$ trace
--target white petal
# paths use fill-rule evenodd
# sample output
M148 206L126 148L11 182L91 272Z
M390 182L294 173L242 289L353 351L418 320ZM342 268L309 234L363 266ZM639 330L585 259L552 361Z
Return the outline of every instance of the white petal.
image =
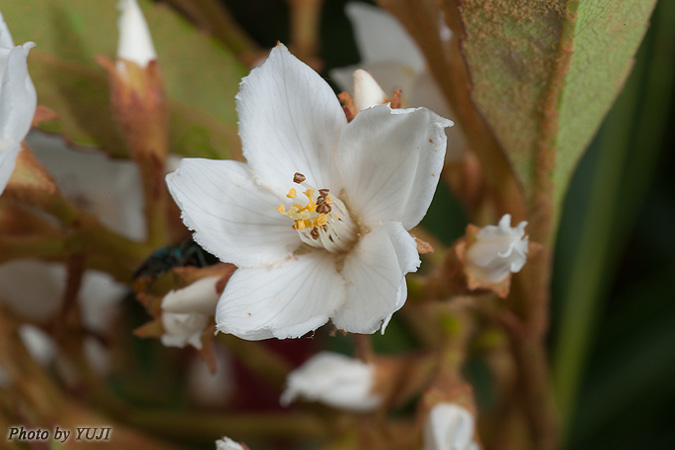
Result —
M12 37L2 14L0 12L0 47L9 48L13 47L14 45Z
M0 194L3 192L14 170L18 155L22 148L20 144L18 143L11 146L5 150L0 152Z
M198 349L202 348L201 336L208 322L208 317L201 314L179 314L167 312L163 312L161 318L164 333L161 338L162 344L168 347L184 347L189 344Z
M364 223L373 228L386 221L401 221L407 230L419 223L429 207L435 191L443 164L446 146L445 128L453 123L424 108L393 110L387 105L380 105L360 112L343 133L337 158L338 167L345 180L346 197L342 198Z
M259 67L251 71L250 75L242 80L240 92L237 96L237 108L239 115L239 133L242 140L244 156L261 182L284 194L293 186L292 179L295 172L300 172L307 176L307 182L318 188L327 188L338 191L341 187L335 173L333 155L341 132L346 125L346 118L337 98L330 87L317 73L293 56L280 44L272 50L268 59Z
M96 216L104 225L129 238L139 241L145 239L146 233L141 182L136 163L128 160L115 160L102 153L89 150L69 148L61 137L49 135L35 130L28 134L26 142L40 162L45 166L56 181L62 193L72 202L85 211Z
M528 223L523 221L516 227L510 227L511 217L508 213L500 219L498 226L489 225L482 228L476 235L476 241L467 249L467 258L470 268L478 278L495 284L505 279L510 272L515 273L520 271L526 262L528 250L528 238L525 234L525 227Z
M224 437L216 441L216 450L244 450L244 447L240 444L228 437Z
M425 424L424 437L424 450L471 450L477 448L477 444L473 440L475 421L472 415L465 409L453 403L440 403L432 408Z
M28 72L26 60L30 49L36 45L32 41L20 46L14 47L10 49L0 48L0 59L3 63L1 79L2 83L0 90L0 151L21 142L29 131L34 117L37 104L37 95L33 84Z
M102 334L109 332L113 317L120 303L129 291L129 288L123 283L117 281L110 275L104 272L92 270L87 270L84 275L79 293L83 326Z
M54 359L57 353L56 345L52 337L46 333L40 328L36 326L28 324L20 326L19 330L18 330L20 337L33 359L43 366L49 365Z
M384 104L387 100L387 95L370 73L362 69L358 69L354 71L353 80L353 94L354 106L358 111L380 104Z
M366 235L345 258L342 274L346 281L347 289L345 303L331 319L337 328L353 333L373 333L387 322L393 313L402 307L406 299L405 274L416 271L420 264L415 241L403 228L400 223L388 222Z
M376 409L380 405L382 398L372 392L375 370L373 366L362 361L331 352L321 352L296 369L288 376L286 389L281 397L281 404L285 406L300 397L310 401L318 401L333 407L350 411L364 412Z
M119 29L118 58L133 62L142 67L146 67L150 61L158 59L156 54L147 23L136 0L121 0L118 7L121 12L118 23Z
M163 298L161 307L165 311L176 313L198 313L210 316L214 315L217 303L220 296L216 290L216 284L220 278L219 276L213 276L200 279L182 289L172 290Z
M195 231L194 238L200 245L223 261L233 263L241 268L274 263L284 259L294 251L301 243L298 233L292 229L292 221L273 208L288 200L272 193L254 182L248 165L239 162L198 159L184 159L178 170L167 176L167 184L174 199L181 209L184 223Z
M391 62L399 62L412 68L417 72L422 71L426 65L422 54L413 40L402 25L389 13L379 8L361 3L348 3L345 11L353 26L357 45L363 62L368 63Z
M217 306L216 319L218 330L227 333L233 334L243 339L258 340L274 337L281 339L300 337L326 323L330 317L344 300L344 282L337 272L334 256L324 251L314 251L290 259L275 267L238 269L230 279Z

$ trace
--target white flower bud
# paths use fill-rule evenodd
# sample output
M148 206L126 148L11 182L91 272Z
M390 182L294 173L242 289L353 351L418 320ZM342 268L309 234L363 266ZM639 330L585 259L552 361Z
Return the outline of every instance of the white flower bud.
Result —
M387 96L381 87L371 74L365 70L361 69L354 70L353 81L353 95L354 107L359 111L376 105L383 104L387 101Z
M170 291L164 298L162 302L162 310L173 313L192 314L197 313L209 316L214 316L216 305L220 296L216 290L216 284L220 278L219 276L213 276L200 279L182 289L174 290Z
M216 441L216 450L245 450L243 446L235 441L228 437L224 437Z
M380 404L382 399L372 391L375 368L371 365L356 359L350 358L343 355L329 352L320 352L290 374L287 380L287 387L281 398L281 404L285 406L300 397L310 401L317 401L336 408L350 411L367 412L376 409Z
M170 291L162 300L162 323L165 333L160 339L165 346L178 347L183 347L189 344L198 349L202 348L201 336L208 323L208 318L214 315L219 296L216 290L216 284L220 277L216 276L200 279L182 289Z
M478 279L491 283L498 283L502 281L511 273L519 272L526 262L528 250L528 239L524 230L527 222L523 221L515 227L511 227L511 216L507 214L501 218L498 226L489 225L482 228L476 235L476 241L467 249L467 262L471 269Z
M122 59L136 63L139 67L146 67L150 61L158 59L156 54L147 23L136 0L121 0L118 7L121 13L118 24L120 33L118 48L118 59Z
M478 445L473 440L475 421L472 415L465 409L455 404L449 403L441 403L433 407L426 421L424 433L424 443L423 450L478 450Z

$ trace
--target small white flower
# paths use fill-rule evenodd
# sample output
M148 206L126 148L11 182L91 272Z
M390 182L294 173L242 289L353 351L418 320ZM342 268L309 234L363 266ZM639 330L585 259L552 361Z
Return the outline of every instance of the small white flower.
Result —
M217 306L216 321L218 330L251 340L299 337L331 320L337 327L348 332L372 333L387 323L392 314L403 306L406 298L405 274L416 270L420 263L415 241L407 231L419 223L431 202L444 160L445 128L453 123L424 108L393 110L382 104L363 111L349 124L335 94L320 76L289 53L282 44L271 51L269 59L242 81L237 101L240 134L247 163L184 158L178 171L167 176L168 187L181 210L184 223L195 231L194 239L212 254L239 267L231 277Z
M28 72L26 61L30 49L36 45L32 42L28 42L20 46L14 46L12 38L2 15L0 13L0 194L3 192L14 169L17 157L21 149L21 143L30 129L34 117L37 104L37 95L33 84Z
M374 410L381 404L382 398L372 392L375 370L374 366L359 360L347 357L343 355L329 352L321 352L310 359L290 374L287 380L287 387L281 398L282 405L286 406L298 398L303 398L310 401L317 401L336 408L350 411L365 412Z
M216 284L220 277L215 276L200 279L182 289L170 291L162 300L162 324L165 331L160 340L165 346L176 347L184 347L189 344L198 349L202 348L201 337L209 321L209 317L213 316L219 296L216 290Z
M246 450L241 444L236 442L228 437L224 437L221 439L216 441L216 450Z
M507 214L501 218L498 226L491 225L483 227L476 235L476 241L467 249L467 262L471 267L472 271L479 280L490 283L498 283L502 281L511 273L519 272L526 262L528 250L528 237L524 235L527 222L523 221L515 227L511 227L511 216Z
M121 13L118 24L120 32L118 47L118 59L121 59L136 63L139 67L146 67L150 61L157 59L155 50L147 23L136 0L121 0L119 4L119 9Z
M353 27L357 46L361 56L361 64L331 70L330 75L342 90L347 91L351 88L353 73L360 67L367 70L387 94L391 95L397 89L402 89L401 102L404 107L424 106L444 117L454 117L453 113L436 81L429 71L424 57L417 45L397 19L386 11L375 6L357 2L347 4L345 11ZM448 158L458 155L465 140L458 129L448 130ZM444 41L450 40L452 33L444 23L443 16L439 15L439 33Z
M424 433L424 450L478 450L478 444L473 440L475 424L475 421L472 415L465 409L455 404L449 403L440 403L433 407L426 421Z

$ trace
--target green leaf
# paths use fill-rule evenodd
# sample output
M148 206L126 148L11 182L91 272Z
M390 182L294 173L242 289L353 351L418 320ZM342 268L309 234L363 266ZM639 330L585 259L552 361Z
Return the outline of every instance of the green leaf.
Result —
M473 83L473 98L511 159L527 194L550 193L552 179L556 206L560 205L572 172L621 88L632 66L634 54L645 32L655 0L532 0L513 2L498 0L466 0L461 3L461 14L467 36L461 43Z
M98 55L115 56L117 44L117 0L20 0L0 0L0 8L16 42L34 41L38 44L29 57L29 69L39 95L39 103L52 109L60 116L57 120L40 125L45 130L61 134L74 143L87 146L100 146L112 155L125 155L124 145L111 116L107 75L93 60ZM193 27L167 7L140 0L157 50L159 63L165 79L171 114L170 131L171 152L184 155L227 158L239 152L240 144L237 134L234 96L238 90L238 84L245 71L230 51Z

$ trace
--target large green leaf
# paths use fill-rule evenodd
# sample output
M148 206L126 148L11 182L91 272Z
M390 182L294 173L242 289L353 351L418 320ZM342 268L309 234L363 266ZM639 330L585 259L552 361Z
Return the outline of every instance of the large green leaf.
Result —
M58 113L60 119L43 125L44 129L62 134L76 144L102 147L112 154L121 155L126 152L110 113L107 76L94 60L97 55L115 56L118 37L117 22L117 0L0 0L0 8L16 42L34 41L38 44L29 57L29 68L38 92L40 104L47 106ZM185 155L228 158L239 149L234 101L239 81L246 72L229 51L212 39L195 29L167 7L142 1L142 6L153 36L170 103L171 116L170 139L172 152Z
M656 0L526 0L514 2L499 0L463 0L461 4L461 15L466 34L461 43L473 83L473 99L482 112L513 163L526 192L532 193L553 179L557 206L565 191L572 171L622 86L632 65L634 54L645 32L648 20Z

